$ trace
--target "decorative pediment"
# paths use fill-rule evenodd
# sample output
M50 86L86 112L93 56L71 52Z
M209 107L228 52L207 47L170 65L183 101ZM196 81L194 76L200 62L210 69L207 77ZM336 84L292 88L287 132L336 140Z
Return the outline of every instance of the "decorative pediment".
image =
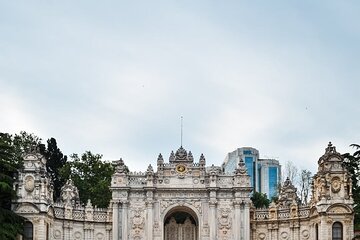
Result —
M351 214L352 212L353 211L346 206L344 205L333 205L329 207L326 212L330 214Z
M177 163L182 162L189 163L193 163L194 159L192 154L191 151L187 152L182 146L176 151L175 155L172 151L169 160L170 163Z
M27 203L23 203L25 204L21 204L15 211L17 213L27 214L31 213L35 213L35 214L40 212L40 211L35 205Z

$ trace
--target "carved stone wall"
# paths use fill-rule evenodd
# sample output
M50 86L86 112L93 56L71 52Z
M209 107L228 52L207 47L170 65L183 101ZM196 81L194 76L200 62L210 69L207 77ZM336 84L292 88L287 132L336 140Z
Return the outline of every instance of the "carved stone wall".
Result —
M319 167L317 174L313 177L312 196L310 204L306 205L300 205L296 193L296 189L291 183L289 179L286 180L280 192L278 203L271 203L269 209L252 209L251 216L252 239L290 239L294 240L309 239L316 239L316 233L318 233L317 240L327 240L332 239L332 225L336 222L342 223L343 229L343 239L348 240L352 239L354 234L353 227L353 201L351 191L351 182L347 172L341 164L344 160L330 142L323 155L318 162Z
M296 194L296 189L289 180L285 181L280 193L278 202L274 202L266 209L254 209L251 204L250 197L251 188L249 175L247 174L244 162L240 161L234 173L230 174L223 173L220 167L214 166L206 167L206 159L202 154L198 162L194 162L194 156L181 146L178 151L170 153L169 162L165 163L161 153L157 161L157 172L150 164L145 172L128 172L123 160L113 162L115 170L111 183L112 199L108 209L98 209L93 207L90 201L83 207L80 203L77 189L70 179L62 188L61 201L56 203L52 202L52 185L45 168L46 161L40 154L30 153L24 157L24 167L14 185L18 198L12 208L34 224L34 239L67 239L131 240L135 239L154 240L163 240L165 235L197 240L251 240L274 240L281 239L296 240L315 239L316 227L318 231L318 240L331 240L332 225L337 222L343 225L344 240L350 240L353 236L353 203L351 189L351 180L342 165L343 158L330 143L324 154L318 161L319 167L318 173L314 176L311 202L307 205L301 205ZM185 221L183 226L172 222L165 224L165 220L178 212L184 212L192 217L194 222Z

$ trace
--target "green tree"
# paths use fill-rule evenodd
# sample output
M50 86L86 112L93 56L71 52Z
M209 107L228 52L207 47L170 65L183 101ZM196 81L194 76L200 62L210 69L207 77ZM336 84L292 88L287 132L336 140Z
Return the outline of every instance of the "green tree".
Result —
M360 145L356 144L351 144L350 146L356 149L354 153L353 154L347 153L343 154L344 160L344 165L347 169L351 177L352 183L352 190L353 198L355 203L354 208L355 215L354 219L354 223L355 229L360 229L360 188L359 184L360 172Z
M19 163L15 161L15 150L12 144L12 138L10 134L4 133L0 133L0 239L15 239L17 235L22 233L23 230L24 218L23 218L11 211L11 204L12 200L16 197L16 194L12 187L13 183L13 177L19 167Z
M269 206L270 202L270 200L268 199L266 194L259 192L254 192L251 198L251 199L253 203L256 208L264 208Z
M54 200L57 200L60 196L61 188L65 183L67 179L63 177L60 173L61 168L66 164L67 160L67 156L63 154L59 148L58 149L57 143L55 138L51 138L47 140L47 147L45 152L45 156L47 160L46 166L48 174L49 174L53 182L54 188Z
M89 151L87 151L79 157L77 154L73 154L70 156L71 160L67 162L64 166L61 171L62 177L66 179L70 177L79 190L80 199L82 203L86 203L89 198L93 205L103 208L108 206L111 199L111 192L109 188L111 181L111 176L113 175L114 171L113 167L110 163L102 161L102 155L98 154L93 154Z
M40 153L44 154L45 148L41 141L41 138L40 138L32 133L30 133L30 134L25 131L21 131L19 134L11 135L11 144L14 148L14 159L18 165L22 166L23 159L23 155L32 151L36 149L37 149L41 152Z

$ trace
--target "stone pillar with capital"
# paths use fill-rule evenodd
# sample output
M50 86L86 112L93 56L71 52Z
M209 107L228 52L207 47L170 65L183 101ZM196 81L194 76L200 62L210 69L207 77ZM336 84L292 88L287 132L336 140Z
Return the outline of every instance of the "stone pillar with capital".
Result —
M210 240L216 240L217 238L217 234L216 213L216 204L217 204L216 200L210 200L209 205L210 211L209 220L210 236Z
M331 236L328 236L328 225L326 219L328 217L324 216L322 216L320 217L319 232L319 240L326 240L330 238L327 238Z
M113 216L112 226L113 240L118 240L119 238L119 203L117 202L113 202L113 212L112 216Z
M241 229L242 229L241 225L241 215L240 202L238 201L234 201L235 214L234 212L235 217L234 222L236 227L232 228L234 229L234 238L236 239L240 239Z
M146 236L148 240L152 240L153 238L153 228L154 224L153 219L153 201L151 200L150 199L147 203L146 207L147 209L147 217L146 226L147 224L146 232Z
M242 239L246 240L250 240L250 204L249 202L245 202L244 207L244 213L243 218L244 226L243 231L244 229L244 235L243 233L244 238Z
M128 240L128 209L128 201L124 201L123 203L122 201L122 239L120 240Z

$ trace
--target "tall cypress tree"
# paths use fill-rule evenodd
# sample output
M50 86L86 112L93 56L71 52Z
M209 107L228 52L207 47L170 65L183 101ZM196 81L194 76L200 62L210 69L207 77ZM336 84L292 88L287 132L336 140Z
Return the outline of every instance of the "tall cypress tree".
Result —
M63 154L57 145L56 139L52 138L51 138L47 140L47 147L45 152L45 156L47 160L46 167L49 174L53 182L54 188L54 200L57 200L60 196L61 187L65 184L66 180L60 173L61 168L66 164L67 160L67 156Z

